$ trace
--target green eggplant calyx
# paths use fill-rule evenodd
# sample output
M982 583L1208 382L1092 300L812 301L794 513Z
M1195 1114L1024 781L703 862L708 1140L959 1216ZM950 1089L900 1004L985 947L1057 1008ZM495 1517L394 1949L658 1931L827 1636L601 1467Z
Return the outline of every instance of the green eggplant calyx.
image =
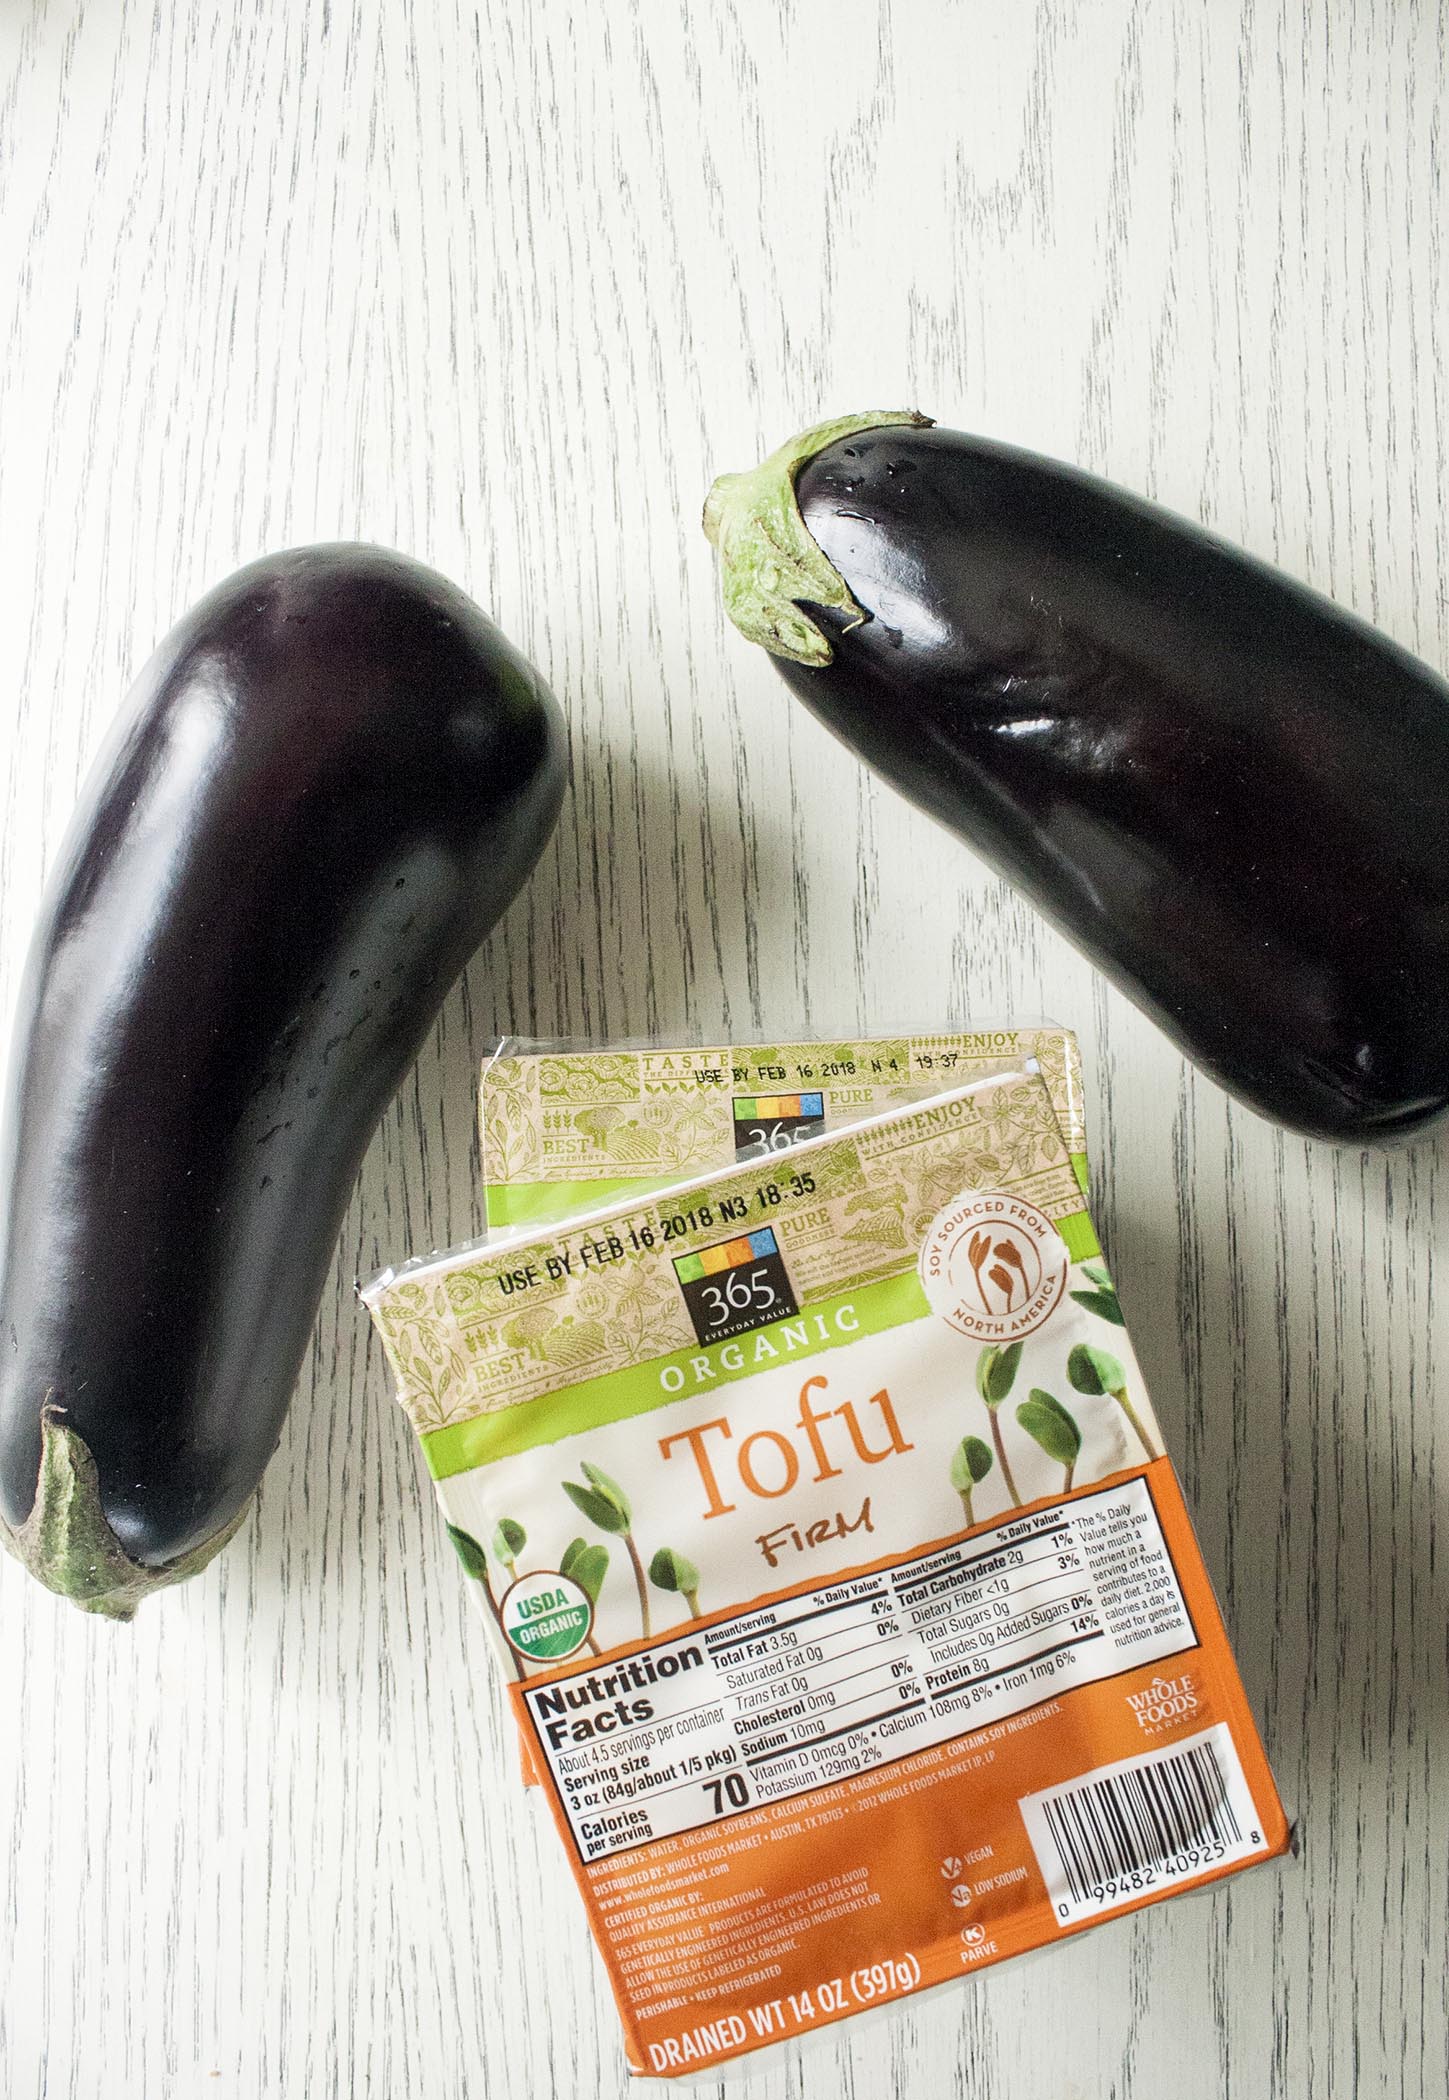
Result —
M82 1437L66 1423L64 1409L48 1401L41 1413L42 1450L34 1505L24 1524L14 1529L0 1517L0 1539L41 1584L89 1612L125 1622L133 1617L137 1604L153 1591L181 1581L200 1571L234 1535L246 1514L246 1508L208 1541L171 1561L153 1567L133 1560L120 1544L102 1509L96 1463Z
M745 637L781 657L819 669L833 660L831 640L800 607L808 603L842 611L853 626L867 618L843 579L812 536L798 507L794 480L800 468L831 444L862 432L892 426L929 427L934 420L915 411L887 411L844 417L818 424L787 442L750 472L720 475L709 491L703 514L704 531L719 555L723 602L728 616Z

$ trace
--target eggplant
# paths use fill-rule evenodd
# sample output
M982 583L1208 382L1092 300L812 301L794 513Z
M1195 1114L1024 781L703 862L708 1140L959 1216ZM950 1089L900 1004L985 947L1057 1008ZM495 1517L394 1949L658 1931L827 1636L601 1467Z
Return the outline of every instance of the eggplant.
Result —
M749 474L721 477L706 502L705 529L718 548L726 608L814 715L876 771L1012 882L1207 1073L1255 1111L1300 1133L1354 1145L1410 1138L1449 1107L1449 853L1449 687L1432 670L1323 597L1188 522L1070 466L902 413L849 417L805 432Z
M90 1611L128 1618L142 1595L202 1568L240 1523L280 1433L362 1153L458 972L519 890L554 829L567 773L562 716L546 685L466 595L427 568L385 549L342 543L263 558L219 585L178 624L145 667L85 793L48 888L22 985L0 1170L0 1534L41 1582Z

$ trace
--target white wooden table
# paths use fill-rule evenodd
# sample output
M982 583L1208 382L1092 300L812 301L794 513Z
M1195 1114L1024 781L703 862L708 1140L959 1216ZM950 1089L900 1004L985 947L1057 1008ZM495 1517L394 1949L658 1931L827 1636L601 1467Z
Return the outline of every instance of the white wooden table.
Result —
M1445 1146L1366 1161L1285 1138L1228 1105L995 880L866 777L723 627L697 511L707 483L823 413L899 404L1075 459L1205 520L1353 605L1437 663L1449 662L1448 13L1432 1L700 0L248 0L0 0L0 871L6 1016L43 877L87 761L150 644L206 585L266 548L360 536L414 550L471 590L550 677L570 713L575 788L540 874L458 989L367 1157L291 1419L252 1522L213 1570L121 1629L85 1618L0 1566L0 2091L8 2100L616 2095L625 2083L611 2008L556 1843L515 1787L503 1712L416 1454L351 1291L357 1274L477 1227L473 1073L489 1035L919 1027L1046 1010L1082 1030L1103 1230L1302 1845L1301 1857L774 2058L735 2089L766 2097L1443 2100L1449 1943L1449 1428Z

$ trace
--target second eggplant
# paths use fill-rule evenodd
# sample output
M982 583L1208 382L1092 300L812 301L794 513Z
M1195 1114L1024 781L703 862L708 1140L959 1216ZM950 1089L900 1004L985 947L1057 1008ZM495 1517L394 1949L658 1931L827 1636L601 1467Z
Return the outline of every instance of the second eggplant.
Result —
M1001 444L936 428L914 413L848 417L803 433L752 473L721 477L706 503L705 528L719 550L727 610L815 714L877 771L1004 873L1208 1073L1258 1112L1303 1133L1359 1144L1410 1137L1449 1109L1449 1033L1442 1022L1449 963L1449 687L1437 674L1330 601L1191 524L1074 468Z

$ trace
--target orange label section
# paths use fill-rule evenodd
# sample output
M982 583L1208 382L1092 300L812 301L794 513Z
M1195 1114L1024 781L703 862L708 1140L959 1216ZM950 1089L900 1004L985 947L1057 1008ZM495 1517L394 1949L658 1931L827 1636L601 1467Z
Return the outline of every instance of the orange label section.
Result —
M573 1862L623 2019L632 2069L657 2076L689 2073L1047 1943L1287 1850L1289 1833L1170 1462L1164 1460L823 1585L804 1584L653 1640L533 1676L510 1688L522 1734Z

